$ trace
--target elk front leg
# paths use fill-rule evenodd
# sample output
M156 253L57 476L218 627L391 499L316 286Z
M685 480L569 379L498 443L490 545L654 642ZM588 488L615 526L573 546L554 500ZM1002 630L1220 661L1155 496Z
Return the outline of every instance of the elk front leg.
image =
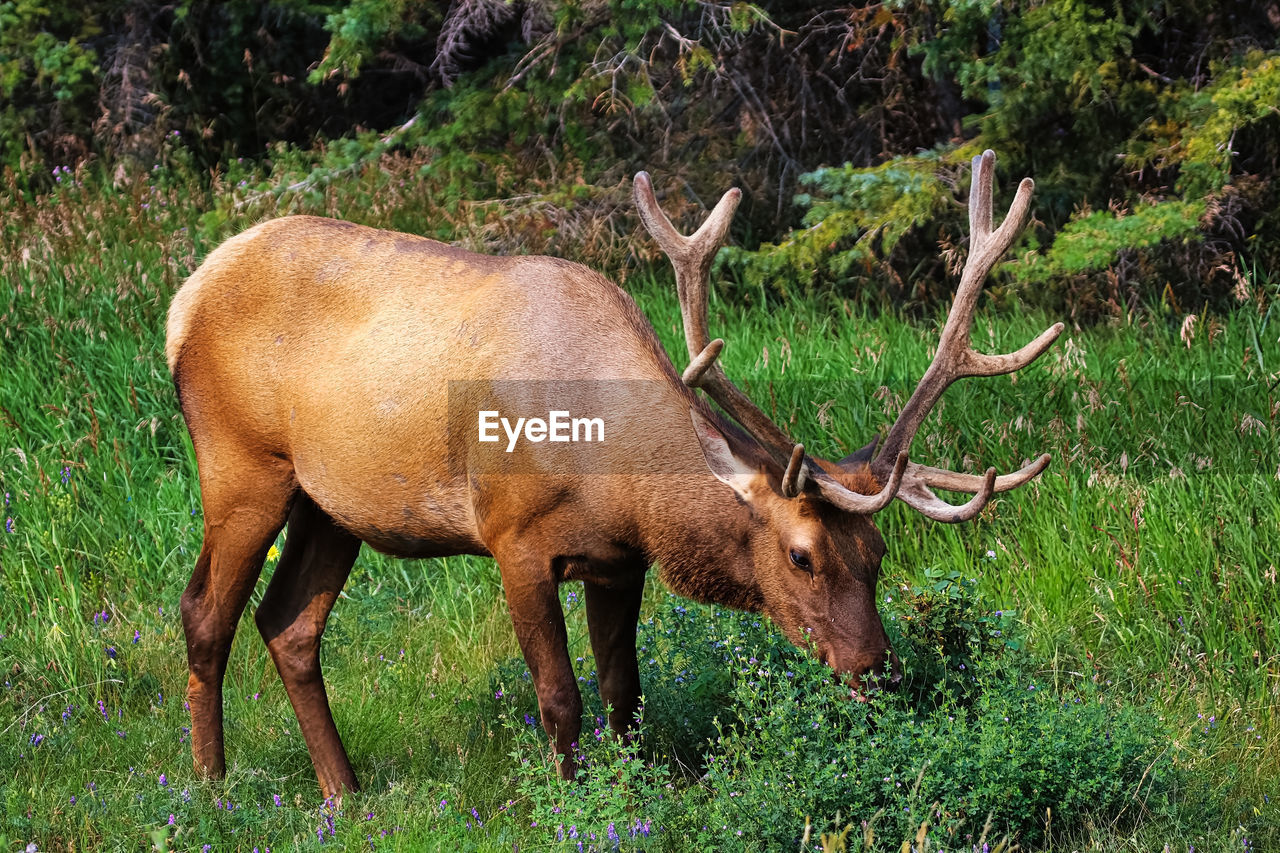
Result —
M357 780L334 723L322 677L319 652L326 621L358 554L361 540L341 528L306 495L299 495L290 514L284 551L254 619L273 658L299 722L324 796L340 798L344 790L357 791Z
M567 648L567 635L555 579L552 575L549 561L498 557L508 605L516 635L531 675L539 703L542 724L550 739L561 778L573 779L577 768L575 754L581 729L582 703Z
M643 590L643 574L638 583L609 586L586 583L584 587L588 627L593 650L596 660L601 698L609 708L609 726L615 734L623 735L634 728L640 705L641 689L636 650L636 632Z

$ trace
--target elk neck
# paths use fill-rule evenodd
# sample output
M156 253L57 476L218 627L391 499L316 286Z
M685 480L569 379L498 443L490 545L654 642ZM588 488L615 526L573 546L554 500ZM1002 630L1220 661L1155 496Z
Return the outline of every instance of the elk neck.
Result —
M712 603L750 612L761 612L764 599L756 579L751 548L751 509L706 469L698 450L698 460L701 470L685 474L656 477L641 507L640 532L641 546L649 560L657 563L662 582L676 594L704 603Z

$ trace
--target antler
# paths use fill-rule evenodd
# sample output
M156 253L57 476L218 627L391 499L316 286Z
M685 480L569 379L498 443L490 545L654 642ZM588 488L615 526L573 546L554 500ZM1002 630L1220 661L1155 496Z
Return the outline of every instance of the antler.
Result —
M641 220L673 265L690 363L681 376L687 386L701 389L743 427L783 469L782 493L792 498L806 488L816 489L826 501L848 511L867 514L876 512L890 502L899 489L907 464L905 452L891 464L880 493L868 496L848 490L805 457L803 445L794 442L738 388L727 377L717 359L724 346L723 339L709 339L707 318L709 273L714 256L722 244L742 193L736 187L728 190L698 231L688 237L679 233L659 207L648 174L642 171L634 177L634 194Z
M1055 324L1016 352L999 355L976 353L969 344L972 323L983 281L1002 254L1009 248L1027 222L1034 183L1029 177L1022 180L1008 214L999 228L993 230L992 213L994 154L990 149L974 159L969 207L971 232L970 250L951 311L943 328L936 355L870 465L872 473L882 481L897 468L897 461L906 453L921 424L948 386L957 379L972 376L992 376L1014 372L1038 358L1063 331L1063 323ZM1047 453L1017 472L997 477L993 467L980 477L909 463L906 482L896 496L930 518L947 522L965 521L977 515L995 492L1011 490L1035 477L1047 466L1050 458ZM939 499L930 488L976 493L974 499L956 507Z

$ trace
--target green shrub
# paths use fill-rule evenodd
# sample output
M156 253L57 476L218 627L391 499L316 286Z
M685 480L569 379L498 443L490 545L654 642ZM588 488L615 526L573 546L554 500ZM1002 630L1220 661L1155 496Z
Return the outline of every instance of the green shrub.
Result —
M1139 820L1132 799L1139 794L1155 813L1181 779L1165 749L1170 731L1149 709L1130 706L1083 677L1047 677L1043 663L1026 650L1021 626L1009 611L993 611L974 590L974 581L941 570L928 572L925 583L887 596L886 614L909 679L905 690L854 703L830 670L780 637L765 620L691 604L670 596L638 632L645 686L644 719L638 740L622 744L605 733L599 707L587 711L581 779L572 785L559 780L545 759L546 745L526 678L505 719L518 740L519 784L531 820L557 842L580 840L590 849L610 849L614 836L623 849L673 843L719 850L786 849L799 843L808 820L822 826L840 815L868 823L884 849L895 848L927 822L934 846L971 848L978 839L1005 835L1030 844L1044 841L1047 815L1056 831L1070 832L1094 821ZM580 679L590 705L594 671Z
M1084 320L1102 316L1125 317L1140 309L1184 313L1208 304L1221 308L1252 295L1242 272L1255 263L1268 268L1280 260L1280 244L1275 239L1280 188L1274 179L1279 137L1280 61L1274 49L1274 23L1264 23L1253 12L1216 16L1205 2L1171 4L1126 0L1103 5L1072 1L1000 3L984 2L903 2L894 6L902 36L940 89L975 106L963 116L971 141L956 134L923 151L885 150L874 167L863 159L803 173L796 201L802 225L756 252L726 252L739 281L765 277L777 291L824 290L872 301L926 301L950 295L944 280L959 270L968 229L958 202L967 196L966 160L985 147L998 151L1007 188L996 196L999 215L1016 179L1028 174L1037 181L1034 224L997 273L996 296L1011 291L1027 302Z
M37 0L6 0L0 3L0 105L0 166L18 167L26 155L45 149L62 165L72 164L87 152L85 141L92 120L98 73L96 52L85 43L96 31L96 21L70 6L42 3Z
M822 168L799 176L801 186L807 191L795 197L796 204L805 210L801 227L778 244L764 243L755 252L728 247L718 259L737 282L763 281L783 295L832 291L880 301L863 290L872 286L900 299L936 299L940 294L918 281L906 282L895 272L895 264L919 256L924 236L939 234L939 224L952 206L952 190L961 164L966 164L970 148L895 158L873 168L856 168L852 164ZM919 263L929 266L927 257Z
M983 835L985 825L1026 842L1041 841L1050 809L1059 828L1122 817L1140 786L1157 802L1177 779L1171 760L1161 753L1169 733L1151 712L1114 701L1085 680L1055 685L1042 676L1036 660L1010 648L1008 617L974 613L956 586L940 599L923 591L910 597L895 619L919 618L928 628L907 630L897 644L909 666L941 674L930 695L919 695L920 669L912 674L918 688L880 697L866 706L845 700L846 692L823 666L774 642L766 646L742 646L730 652L734 683L730 695L732 715L722 715L706 757L706 775L699 783L707 798L700 825L685 831L711 845L741 831L744 838L776 848L797 842L807 818L835 818L838 813L875 823L875 832L894 847L928 821L935 839L966 848Z

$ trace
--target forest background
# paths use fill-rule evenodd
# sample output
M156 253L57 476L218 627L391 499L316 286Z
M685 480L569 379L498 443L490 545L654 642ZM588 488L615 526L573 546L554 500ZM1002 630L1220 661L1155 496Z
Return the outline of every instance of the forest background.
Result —
M1186 313L1244 298L1243 278L1254 268L1274 269L1280 253L1280 191L1276 185L1279 8L1276 3L1194 0L885 2L848 5L664 0L459 0L455 2L92 2L70 5L6 0L0 7L0 159L32 191L49 187L54 167L153 165L179 147L199 170L226 170L240 157L277 170L315 165L304 188L339 178L352 162L391 151L414 159L421 192L443 210L437 236L473 239L500 251L549 251L615 269L634 247L615 210L626 205L628 178L643 167L699 205L731 184L747 192L727 262L739 282L763 276L778 293L825 291L895 305L929 304L947 295L945 271L964 235L956 188L972 153L994 148L1009 176L1034 175L1040 184L1035 224L1004 276L1022 299L1066 309L1074 318L1121 317L1144 306Z

